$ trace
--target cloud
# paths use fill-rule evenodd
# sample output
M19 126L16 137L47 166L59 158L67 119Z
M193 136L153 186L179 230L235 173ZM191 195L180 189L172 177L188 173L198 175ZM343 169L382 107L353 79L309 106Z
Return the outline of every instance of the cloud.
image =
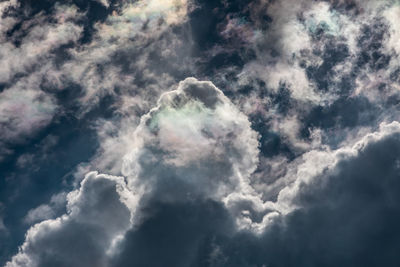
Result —
M300 208L270 222L269 226L257 235L248 231L238 231L235 225L235 219L222 203L209 200L195 200L177 203L167 203L156 200L147 206L148 217L137 227L128 232L121 247L121 252L114 257L112 266L150 265L157 266L164 264L175 266L353 266L378 266L383 263L387 266L396 266L399 231L395 229L400 219L398 215L399 181L398 177L400 140L399 122L382 125L377 132L367 135L354 146L331 154L332 158L336 158L336 162L332 161L322 172L313 170L312 164L319 165L324 161L317 162L318 157L307 157L309 166L299 169L298 174L305 176L304 172L308 171L313 180L303 180L299 186L294 201ZM319 157L326 158L325 154L320 152Z
M388 37L385 43L386 47L386 49L391 50L393 49L397 54L398 55L400 55L400 48L397 42L396 41L400 36L400 29L397 22L397 19L400 13L400 9L399 5L394 5L383 12L384 19L385 18L389 23L390 30L389 31L389 39Z
M21 31L27 30L26 35L22 39L19 46L15 45L10 38L2 41L2 49L0 53L0 83L9 83L15 75L29 73L35 67L39 65L39 62L44 63L48 60L54 57L54 50L63 45L71 43L77 42L82 32L83 28L75 24L74 20L79 19L79 15L76 8L57 5L54 17L56 24L47 23L47 17L40 14L21 24ZM3 12L7 11L9 9L4 9Z
M0 93L0 111L1 139L5 142L12 142L22 138L34 132L38 128L40 128L47 124L53 117L56 107L53 99L47 95L39 91L28 89L25 90L11 89L10 90L6 90Z
M9 267L24 266L28 267L43 266L107 266L108 257L114 253L114 247L123 235L131 227L131 214L130 209L133 197L131 192L127 189L124 178L99 174L93 172L87 174L81 183L80 188L70 192L67 196L67 213L55 219L46 220L31 227L27 232L24 244L20 247L19 252L5 266Z
M235 224L228 212L221 203L210 200L197 200L178 203L164 203L154 202L147 208L150 215L140 226L131 230L127 233L121 246L121 250L112 260L110 266L117 266L121 267L130 266L174 266L178 267L191 266L226 266L224 256L219 253L219 247L214 240L231 236L234 232ZM208 255L209 247L212 247L213 252Z
M249 185L252 172L256 169L258 161L258 134L252 130L247 117L238 110L221 91L210 82L199 81L193 78L188 78L181 82L176 90L165 93L161 96L156 107L142 117L141 121L135 132L128 154L124 157L122 173L128 178L128 184L132 189L143 188L146 197L155 198L163 202L184 202L190 199L211 199L221 201L229 200L229 205L233 207L236 200L230 195L234 194L255 194Z
M321 10L325 9L324 4L310 6L306 1L278 1L270 4L265 1L260 2L251 4L249 10L256 21L255 23L266 24L258 21L258 15L262 9L269 16L270 20L268 27L259 33L255 39L251 42L256 52L256 59L247 62L239 75L242 83L249 79L260 79L266 83L268 89L276 91L283 86L287 86L292 93L293 98L312 103L319 103L323 100L316 90L312 82L308 78L305 70L301 65L301 60L312 63L319 59L311 54L308 58L304 57L307 51L311 50L313 45L312 38L308 31L307 27L299 19L299 15L310 11L311 7L317 9L317 14Z
M280 215L286 215L299 208L295 202L301 186L313 183L314 179L327 170L335 168L340 160L356 155L368 144L400 130L399 123L381 124L379 131L364 136L360 141L332 150L327 146L317 145L315 149L308 151L287 166L286 174L267 187L270 192L277 192L277 201L263 200L272 198L255 189L252 185L257 184L252 175L258 165L258 146L257 135L251 128L247 118L237 110L227 98L214 86L209 82L200 82L192 78L188 78L180 83L177 90L163 94L158 102L158 106L142 117L141 121L135 132L129 148L131 152L124 157L122 173L127 176L129 186L133 189L143 188L143 199L154 199L168 203L178 203L196 199L209 199L223 202L234 217L240 229L250 229L261 234L268 225Z
M42 91L44 76L47 80L58 79L53 76L55 65L53 61L57 55L57 49L65 45L76 43L80 37L83 28L75 24L75 21L80 19L81 15L75 6L63 6L56 4L54 8L54 14L49 17L42 13L25 20L18 21L18 17L14 14L20 7L20 3L15 1L7 1L2 3L0 7L2 28L0 40L2 48L0 52L0 82L2 86L0 94L0 144L2 152L0 152L0 160L8 155L13 154L13 150L10 145L19 144L31 138L51 122L58 108L56 97L49 92ZM52 24L48 20L53 20Z
M119 9L114 11L104 22L99 22L94 24L93 40L89 43L83 45L76 49L69 49L72 59L65 62L57 73L65 84L73 82L82 86L83 94L80 99L82 111L89 111L103 98L108 95L119 97L120 93L116 93L115 90L123 92L121 99L125 95L131 96L133 92L137 92L137 96L145 105L150 99L155 101L162 91L175 83L167 73L183 67L173 62L181 60L176 56L186 50L185 45L170 28L185 22L188 8L188 2L183 0L176 1L168 0L161 3L157 1L140 1L123 3ZM150 57L158 54L157 60L164 60L166 64L171 64L172 69L162 67ZM147 90L143 91L138 83L147 86ZM163 80L156 79L160 75L164 76ZM161 73L157 73L160 68Z
M210 202L210 206L220 211L224 206L223 201L233 193L240 194L254 194L249 185L250 174L255 170L258 160L258 135L251 128L247 117L238 110L221 91L210 82L202 82L190 77L181 82L176 90L162 94L156 107L142 117L141 121L128 148L130 153L125 156L122 171L127 177L127 186L124 178L90 173L82 180L80 188L67 195L67 213L55 219L49 219L35 225L28 230L25 241L20 250L6 266L52 266L56 264L62 266L86 266L90 265L108 266L109 257L120 250L119 243L123 241L125 232L129 229L136 230L149 215L146 211L146 207L151 207L153 202L159 202L163 205L184 205L188 201ZM25 221L30 222L55 215L51 205L41 205L28 213ZM229 202L230 211L236 216L235 201L231 198ZM72 257L81 246L86 248L80 257ZM80 240L78 244L71 246L76 240Z
M328 172L335 169L341 161L354 157L361 153L369 145L371 145L390 136L400 132L400 123L396 121L390 123L382 123L380 126L378 131L367 134L359 140L352 144L345 145L336 150L332 150L326 146L322 149L315 149L305 153L294 162L287 167L288 169L286 175L277 181L278 184L285 185L280 189L276 202L267 202L263 204L267 207L270 207L271 210L275 210L284 215L289 214L299 207L296 203L297 198L302 187L313 184L318 177L323 176Z
M13 17L9 16L4 16L7 12L9 9L18 7L18 2L15 0L11 1L5 1L0 3L0 13L2 16L2 18L0 20L1 30L0 28L1 36L0 34L1 41L5 41L4 34L9 30L17 23L17 19Z
M260 238L255 238L247 233L242 233L227 241L223 239L216 242L220 247L221 254L227 257L226 266L301 266L379 266L383 264L387 266L396 266L398 262L397 250L400 234L395 225L399 224L398 207L395 201L398 201L398 167L399 133L397 129L378 140L366 143L364 147L356 155L341 159L334 168L323 173L312 183L303 185L298 196L297 202L302 208L288 215L269 229Z
M369 265L349 252L374 254L369 244L363 242L375 228L380 213L385 221L397 222L391 205L395 189L386 187L386 182L395 187L396 160L382 152L397 153L399 86L397 4L393 2L365 1L161 1L73 1L60 5L44 1L29 8L30 3L11 1L0 3L0 42L4 48L0 55L0 159L10 157L0 168L8 173L3 191L8 191L10 179L20 191L10 200L0 197L6 208L4 214L0 213L0 225L17 232L10 247L19 242L18 236L34 223L18 253L6 266L97 266L154 265L189 266L324 266ZM49 199L51 194L63 190L75 182L76 190L69 194L66 214L58 217L66 204ZM75 149L64 149L84 135L95 143L77 158ZM47 196L35 195L36 204L26 203L33 191L19 186L22 174L37 191L45 185ZM391 244L389 235L382 230L376 235ZM41 131L52 140L33 140ZM83 178L91 169L116 176L90 174ZM61 163L55 167L47 159L59 157ZM383 185L372 182L380 174L381 169ZM21 206L23 219L12 216ZM361 212L364 202L371 212ZM391 250L378 254L393 257ZM390 267L391 261L376 256ZM103 201L111 198L112 209ZM36 180L39 168L44 178ZM6 248L0 259L14 248ZM69 246L75 240L79 240L77 246ZM348 228L340 224L342 217Z
M108 8L110 5L109 1L107 0L96 0L105 7Z
M156 200L162 203L180 203L197 199L206 199L222 202L236 220L236 226L240 229L248 229L260 234L275 220L292 212L299 208L296 202L301 186L313 183L314 179L328 170L335 168L340 160L357 155L365 145L385 137L400 129L398 123L381 124L379 131L365 135L361 140L348 143L335 150L325 145L321 145L320 132L314 131L315 142L308 147L312 148L292 162L283 161L285 171L275 172L278 177L270 179L275 182L263 186L257 178L267 173L254 174L259 162L258 134L252 130L247 117L243 114L210 82L201 82L193 78L188 78L180 83L177 89L161 96L156 107L142 117L138 126L131 125L137 129L132 133L125 129L110 143L110 153L118 142L122 151L126 152L122 165L122 174L127 177L129 187L141 196L141 204L145 207ZM142 218L135 223L140 225ZM283 127L284 123L278 124Z
M3 91L0 94L0 145L7 153L7 146L11 144L20 143L27 139L32 137L41 129L49 124L55 114L57 107L56 103L52 97L40 91L29 88L20 88L17 83L17 86L11 88ZM4 153L0 153L0 159L6 155Z
M66 194L63 192L52 196L49 204L43 204L33 209L29 210L27 214L24 218L24 223L32 225L31 224L33 223L50 219L53 219L60 211L66 203Z

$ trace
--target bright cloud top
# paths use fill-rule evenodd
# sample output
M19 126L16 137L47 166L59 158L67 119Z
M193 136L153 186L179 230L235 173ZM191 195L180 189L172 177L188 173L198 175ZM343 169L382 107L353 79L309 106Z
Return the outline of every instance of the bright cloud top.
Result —
M178 89L162 95L156 107L143 117L135 133L134 141L130 153L124 157L123 172L128 178L128 183L131 188L143 187L146 192L153 194L162 201L180 202L198 198L208 198L216 200L223 200L234 192L241 192L245 194L254 194L250 185L250 175L256 169L258 161L258 135L251 128L247 117L238 110L221 91L210 82L202 82L190 77L179 83Z

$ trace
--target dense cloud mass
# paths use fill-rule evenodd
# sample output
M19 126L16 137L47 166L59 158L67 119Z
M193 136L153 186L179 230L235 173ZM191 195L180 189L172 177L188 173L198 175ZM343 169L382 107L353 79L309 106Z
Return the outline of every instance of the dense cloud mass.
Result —
M400 171L400 84L400 5L398 1L280 0L207 1L203 0L8 0L0 2L0 267L97 266L101 267L156 266L278 266L400 266L400 233Z
M187 78L179 84L178 89L170 92L164 93L158 101L158 106L142 117L141 121L135 132L132 151L124 157L122 173L128 178L128 184L133 188L142 188L145 195L150 194L151 199L155 198L162 202L178 203L200 199L208 199L219 200L230 206L236 206L248 201L240 198L257 197L250 185L250 176L256 168L258 160L258 144L256 132L251 129L250 123L245 115L239 112L224 94L210 82L200 82L193 78Z
M123 178L98 174L93 172L88 174L80 184L80 189L70 192L67 197L67 213L55 219L46 220L33 226L26 234L26 239L19 252L6 266L103 266L107 266L107 254L112 254L114 247L119 241L130 226L131 214L129 208L132 199L131 192L127 189Z
M312 185L302 186L296 200L303 207L278 220L260 235L256 236L250 232L237 232L227 211L218 202L208 201L188 202L184 205L174 205L156 202L152 204L151 210L154 215L143 223L139 229L129 231L122 252L117 258L115 266L147 265L152 266L312 266L397 266L399 259L398 253L400 233L396 228L400 221L398 204L399 198L398 154L400 146L399 132L370 143L361 149L358 154L341 161L337 164L336 168L317 177Z

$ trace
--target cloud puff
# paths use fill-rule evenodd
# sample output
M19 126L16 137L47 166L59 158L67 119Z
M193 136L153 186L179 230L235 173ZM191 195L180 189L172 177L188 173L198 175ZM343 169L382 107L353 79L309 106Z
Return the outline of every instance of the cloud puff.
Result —
M327 147L324 149L312 150L306 153L299 159L302 162L296 166L295 173L288 172L287 179L290 179L290 176L296 177L295 181L285 188L280 191L277 203L278 206L282 204L282 208L281 212L284 214L291 212L295 206L292 205L301 187L313 183L315 178L325 173L326 171L334 169L340 161L356 156L364 150L364 148L371 144L375 143L389 136L400 132L400 123L396 121L390 123L382 123L377 131L366 135L356 142L332 151ZM289 208L289 210L285 210L285 208Z
M5 90L0 93L0 125L1 133L0 135L3 142L12 142L25 137L33 133L36 129L48 124L48 123L52 118L56 109L56 106L53 99L49 96L39 91L28 89L25 90L11 89L9 90Z
M128 183L131 188L142 188L160 201L173 202L184 202L190 199L206 199L223 200L228 198L234 191L243 194L253 194L254 192L250 186L250 176L257 166L258 160L258 134L252 130L247 117L238 110L221 91L210 82L199 81L193 78L188 78L181 82L176 90L163 94L158 101L158 105L147 114L142 117L140 124L135 131L130 153L124 157L122 173L128 177Z
M7 151L7 145L19 143L32 136L39 130L49 124L55 114L57 107L56 103L52 97L40 91L28 88L21 88L17 85L0 93L0 145L3 151ZM0 160L5 153L0 151Z
M24 222L28 224L30 224L41 221L54 218L56 214L62 207L63 206L65 206L66 200L66 194L63 192L52 196L49 204L43 204L33 209L29 210L27 214L24 218Z
M133 203L133 194L127 189L124 178L99 174L93 172L88 174L82 181L79 189L71 192L67 195L67 213L58 218L44 221L35 225L28 230L24 244L20 247L19 252L4 266L9 267L29 267L72 266L107 266L108 257L113 254L116 245L131 225L131 215L130 208Z

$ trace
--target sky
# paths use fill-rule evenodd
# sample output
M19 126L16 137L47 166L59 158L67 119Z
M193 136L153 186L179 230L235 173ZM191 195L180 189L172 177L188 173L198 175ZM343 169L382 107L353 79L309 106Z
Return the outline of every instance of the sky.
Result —
M0 267L123 267L128 266L159 267L309 267L400 266L400 2L395 0L65 0L2 0L0 4Z

